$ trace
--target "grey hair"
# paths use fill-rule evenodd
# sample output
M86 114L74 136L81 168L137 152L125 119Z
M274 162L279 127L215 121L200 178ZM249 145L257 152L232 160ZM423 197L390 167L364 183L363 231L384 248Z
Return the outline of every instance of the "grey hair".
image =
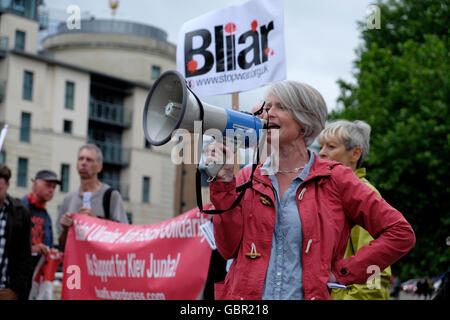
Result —
M84 149L86 149L95 150L97 155L97 162L102 163L103 161L103 155L101 150L97 145L93 144L85 144L79 148L78 155L79 157L80 152Z
M269 89L269 92L275 95L280 101L281 105L285 107L291 111L296 119L300 122L304 131L303 133L305 140L306 146L310 146L314 141L317 135L321 132L325 125L328 115L326 103L319 91L307 84L295 81L285 80L272 84Z
M362 151L361 156L357 163L357 168L361 168L363 163L368 155L370 148L370 140L371 126L364 121L358 120L351 122L347 120L337 120L327 124L324 130L320 133L318 138L319 142L323 139L325 139L331 135L336 137L342 140L345 146L346 150L350 150L357 146L361 147Z

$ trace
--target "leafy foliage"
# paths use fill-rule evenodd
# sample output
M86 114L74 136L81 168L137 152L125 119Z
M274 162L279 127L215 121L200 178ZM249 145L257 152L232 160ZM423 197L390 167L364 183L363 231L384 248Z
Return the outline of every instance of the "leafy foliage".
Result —
M377 3L381 11L381 29L367 29L364 21L359 23L362 34L363 44L358 48L354 74L357 85L338 80L341 92L338 101L340 107L330 114L331 119L365 120L372 126L371 149L366 164L370 180L380 191L386 201L403 213L412 226L416 234L416 246L411 252L392 266L393 272L403 279L428 275L433 276L443 273L450 267L450 249L445 244L446 237L450 235L450 169L448 164L450 151L450 119L448 110L450 69L448 27L450 14L448 2L436 0L385 0Z

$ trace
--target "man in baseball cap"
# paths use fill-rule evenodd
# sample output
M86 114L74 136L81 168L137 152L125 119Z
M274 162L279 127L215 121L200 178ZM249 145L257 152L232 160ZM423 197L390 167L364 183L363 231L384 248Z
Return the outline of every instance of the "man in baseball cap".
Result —
M33 181L33 182L40 179L46 181L53 181L57 183L57 184L61 184L61 181L57 178L57 174L54 172L50 170L42 170L37 172L35 178L31 180Z
M33 181L32 191L22 198L22 202L29 210L31 218L31 231L33 263L33 268L36 266L41 255L46 255L53 246L53 239L52 220L46 209L46 203L53 198L55 189L57 184L61 184L61 182L58 178L56 173L50 170L41 170L36 173L35 178L31 180Z

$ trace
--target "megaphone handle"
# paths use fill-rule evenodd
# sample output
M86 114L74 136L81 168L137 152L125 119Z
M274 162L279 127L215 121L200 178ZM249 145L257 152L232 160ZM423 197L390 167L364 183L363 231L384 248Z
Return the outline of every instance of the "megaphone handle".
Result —
M205 170L209 177L208 182L212 181L216 176L219 171L221 170L224 165L224 163L217 163L211 162L206 166Z

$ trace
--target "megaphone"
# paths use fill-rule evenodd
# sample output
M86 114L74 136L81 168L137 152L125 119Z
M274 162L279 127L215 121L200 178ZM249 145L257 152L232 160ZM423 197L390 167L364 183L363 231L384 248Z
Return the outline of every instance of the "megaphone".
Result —
M238 131L246 135L250 131L255 135L258 142L260 138L261 129L265 129L267 125L266 121L250 114L229 109L218 107L201 101L186 85L186 81L180 73L173 70L169 70L164 73L156 80L147 97L145 104L143 116L143 123L144 133L146 138L150 144L158 146L165 144L171 140L173 132L177 129L185 129L193 134L194 130L194 121L203 121L202 130L204 134L210 129L218 129L225 137L228 130ZM215 176L217 169L213 170L207 167L207 172L210 177ZM217 168L220 170L221 166Z

